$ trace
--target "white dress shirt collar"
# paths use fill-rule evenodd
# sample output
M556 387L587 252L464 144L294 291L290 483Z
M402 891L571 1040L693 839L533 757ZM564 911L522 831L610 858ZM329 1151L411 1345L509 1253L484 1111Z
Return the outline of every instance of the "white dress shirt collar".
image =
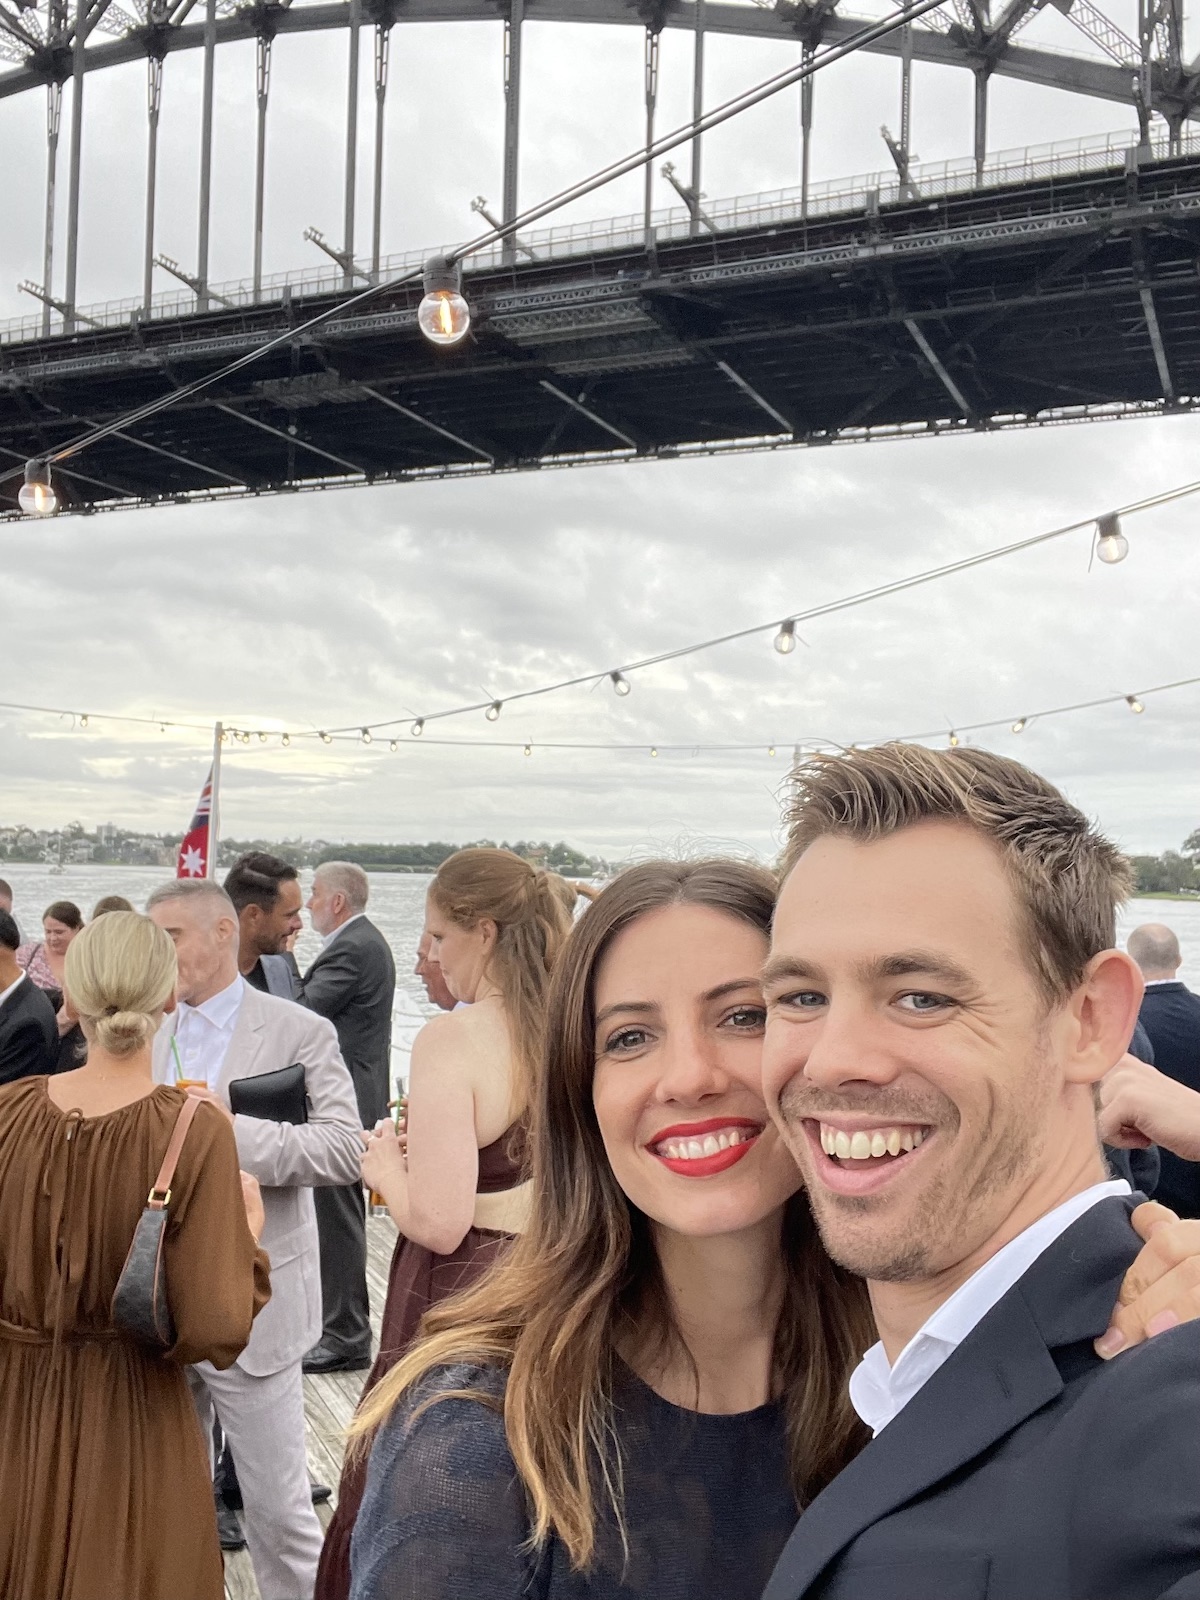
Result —
M324 936L322 950L327 949L338 936L353 923L365 916L366 912L360 912L348 918L331 932Z
M991 1310L1031 1267L1036 1259L1090 1208L1107 1197L1132 1193L1125 1179L1094 1184L1037 1220L992 1256L931 1315L890 1367L881 1341L869 1349L850 1378L849 1398L861 1420L877 1435L907 1404Z
M0 991L0 1007L12 996L26 976L25 971L19 971L15 981Z
M1148 989L1158 987L1170 984L1176 984L1182 981L1177 976L1172 978L1160 980L1146 980L1143 988Z

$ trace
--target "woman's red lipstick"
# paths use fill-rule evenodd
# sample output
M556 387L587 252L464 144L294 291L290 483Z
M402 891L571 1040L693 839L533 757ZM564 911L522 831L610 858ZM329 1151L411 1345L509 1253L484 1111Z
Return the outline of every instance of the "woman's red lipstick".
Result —
M720 1117L693 1123L673 1125L658 1132L647 1148L669 1170L681 1176L703 1178L726 1171L748 1154L761 1134L763 1125L748 1119L736 1117ZM739 1141L714 1153L696 1157L683 1157L663 1154L663 1145L691 1140L703 1141L707 1135L736 1132Z

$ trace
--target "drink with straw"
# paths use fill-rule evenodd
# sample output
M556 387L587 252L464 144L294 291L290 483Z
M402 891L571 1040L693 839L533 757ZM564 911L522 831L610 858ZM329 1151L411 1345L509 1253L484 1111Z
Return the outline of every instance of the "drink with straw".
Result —
M190 1078L184 1074L182 1063L175 1038L173 1035L170 1041L175 1073L174 1086L186 1091L191 1088L208 1089L208 1083L206 1079Z

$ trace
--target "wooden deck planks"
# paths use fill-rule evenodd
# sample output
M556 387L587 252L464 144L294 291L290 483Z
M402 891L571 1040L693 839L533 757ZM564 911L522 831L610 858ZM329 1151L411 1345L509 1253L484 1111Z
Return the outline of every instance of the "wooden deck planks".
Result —
M316 1507L323 1526L327 1525L332 1514L344 1450L344 1432L363 1388L364 1372L305 1377L306 1443L310 1476L329 1485L335 1494L328 1504ZM390 1262L397 1232L389 1217L385 1215L367 1218L368 1252L367 1280L370 1297L373 1343L377 1349ZM226 1554L225 1561L225 1593L228 1600L261 1600L247 1551Z

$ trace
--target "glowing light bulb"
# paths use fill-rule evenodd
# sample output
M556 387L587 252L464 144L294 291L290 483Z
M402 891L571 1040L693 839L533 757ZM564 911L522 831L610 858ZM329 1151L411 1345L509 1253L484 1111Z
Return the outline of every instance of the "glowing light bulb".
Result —
M1117 564L1125 559L1129 550L1128 542L1121 530L1119 518L1115 513L1100 517L1097 521L1097 531L1096 554L1101 561L1107 564Z
M494 722L498 720L502 710L503 702L499 700L495 700L487 708L485 714L487 720Z
M59 501L52 484L49 468L44 462L33 460L27 463L24 469L24 481L18 493L18 504L21 510L28 515L45 516L53 514L58 508Z
M531 744L527 743L524 747L524 755L527 757L531 757L533 752Z
M1136 696L1128 694L1125 698L1130 710L1135 714L1140 714L1144 712L1144 706Z
M421 736L423 732L425 724L425 719L419 716L413 723L410 729L411 735L415 737Z
M792 653L796 647L795 622L789 619L782 623L773 641L774 647L777 653L784 655Z
M260 743L265 744L268 742L268 734L264 731L259 731L258 736Z
M458 263L439 256L426 263L423 277L424 295L418 307L417 318L420 331L434 344L447 347L457 344L466 336L471 324L470 308L461 292L461 268Z
M1012 733L1017 734L1021 733L1025 728L1027 724L1027 718L1020 718L1011 725L1011 729Z
M390 741L389 746L390 751L394 753L398 751L399 746L397 740L394 739Z
M614 691L618 696L627 696L631 690L631 684L620 671L613 671L609 675L613 685Z
M774 758L776 754L776 747L773 745L768 748L768 757Z
M361 740L363 744L371 744L373 736L370 729L364 726L360 731Z
M956 732L951 731L949 738L949 746L952 748L957 748L960 744L960 739Z
M88 714L81 714L79 721L80 728L87 728L89 724L89 718Z
M244 745L248 745L251 740L251 734L247 731L242 731L240 734L240 740ZM163 731L166 732L166 726L164 723L163 727Z
M281 739L281 742L284 747L290 747L291 741L290 733L284 732Z
M328 745L332 743L332 736L327 732L322 730L319 735L320 738L324 744Z
M657 747L651 747L650 751L650 755L653 759L658 757L658 751Z

